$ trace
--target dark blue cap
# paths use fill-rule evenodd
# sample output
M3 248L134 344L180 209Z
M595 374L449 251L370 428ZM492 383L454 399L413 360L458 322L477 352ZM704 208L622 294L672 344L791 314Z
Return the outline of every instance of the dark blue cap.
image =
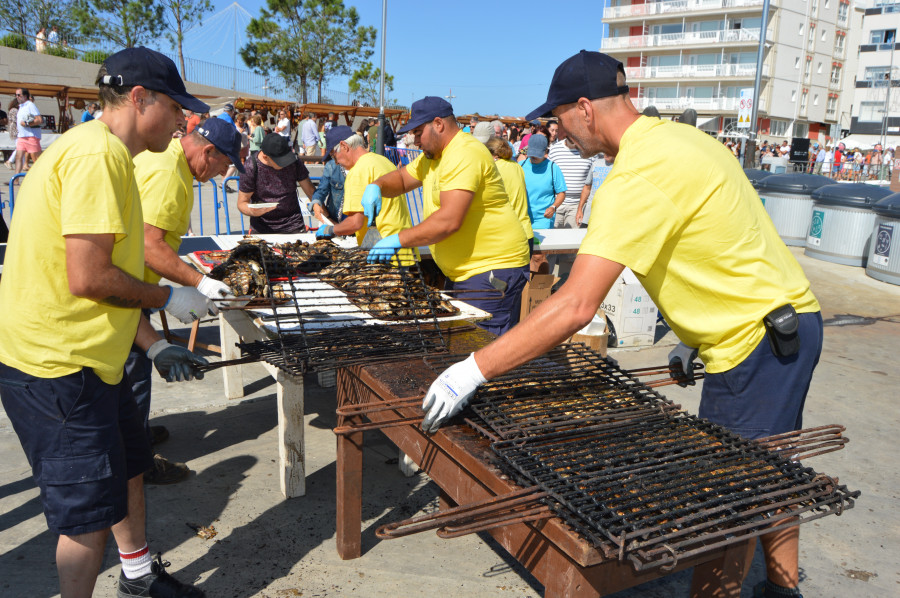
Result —
M218 151L227 156L239 171L243 174L244 168L240 160L241 140L241 135L234 126L223 120L218 118L208 118L194 129L197 133L207 139L215 146Z
M353 135L355 134L351 127L347 126L336 126L330 128L326 134L326 143L325 154L326 158L330 156L334 147L338 145L341 141L345 141Z
M100 83L125 87L141 86L153 91L165 94L186 109L199 113L209 112L209 106L188 93L174 62L163 54L145 47L135 47L122 50L108 57L104 62L107 74Z
M409 122L397 132L401 134L416 128L431 121L435 118L442 117L447 117L453 115L453 109L450 103L443 99L435 96L427 96L413 103L411 109L411 114Z
M561 105L572 103L583 97L591 100L618 95L628 92L628 86L618 86L616 80L619 70L624 74L624 67L622 63L603 53L581 50L580 52L564 61L556 70L551 81L546 102L528 114L526 120L550 116L553 109Z

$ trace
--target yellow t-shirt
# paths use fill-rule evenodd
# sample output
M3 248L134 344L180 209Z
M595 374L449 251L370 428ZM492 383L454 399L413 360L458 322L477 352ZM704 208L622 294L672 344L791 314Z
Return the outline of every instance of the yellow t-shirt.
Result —
M166 231L164 239L174 252L178 251L182 237L190 227L190 219L194 200L193 187L193 178L180 139L173 139L166 151L157 153L146 151L134 157L134 171L140 193L144 222ZM145 267L144 272L144 281L156 285L162 278L150 269Z
M497 159L495 163L510 201L523 227L527 239L532 239L534 235L528 211L528 200L523 169L516 163L510 160Z
M63 135L45 151L24 180L17 201L0 287L0 362L39 378L56 378L89 367L107 384L116 384L121 380L124 364L135 336L140 314L138 309L116 307L72 295L69 290L66 269L65 235L84 234L115 234L115 241L111 258L112 264L139 279L144 267L143 220L131 155L125 145L98 119L72 129Z
M763 317L774 309L790 302L799 313L819 311L819 306L802 269L786 247L735 157L717 140L691 126L642 116L623 134L614 168L596 193L586 237L579 251L618 262L631 268L681 340L697 349L709 373L724 372L743 362L765 335Z
M444 190L462 190L474 192L474 197L459 230L442 241L430 246L432 257L445 275L453 281L463 281L475 275L495 269L521 267L530 263L527 239L509 199L491 155L485 146L471 135L460 131L452 139L444 149L440 158L430 159L421 154L406 167L409 174L423 183L423 207L426 218L440 208L440 193Z
M380 176L396 170L396 166L387 158L372 152L367 152L360 157L356 163L347 173L344 185L344 198L342 211L346 214L363 213L362 198L366 186L374 181ZM402 195L396 198L384 198L382 210L376 218L376 226L380 235L384 237L397 233L412 226L406 203ZM365 223L356 233L357 242L361 244L369 226Z

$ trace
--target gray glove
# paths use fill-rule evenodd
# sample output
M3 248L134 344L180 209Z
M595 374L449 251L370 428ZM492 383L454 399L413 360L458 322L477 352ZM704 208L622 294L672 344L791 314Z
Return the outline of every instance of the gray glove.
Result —
M196 288L192 287L169 287L172 289L169 298L163 308L167 312L186 325L208 314L213 315L218 314L218 309L213 302Z
M182 381L188 381L192 379L203 379L203 373L194 369L199 365L207 365L208 361L202 357L195 354L185 348L173 345L164 340L159 340L148 349L147 355L153 362L158 372L167 382Z
M689 385L695 385L693 369L693 361L698 357L698 349L687 346L684 342L680 342L669 354L670 375L681 387L685 387Z

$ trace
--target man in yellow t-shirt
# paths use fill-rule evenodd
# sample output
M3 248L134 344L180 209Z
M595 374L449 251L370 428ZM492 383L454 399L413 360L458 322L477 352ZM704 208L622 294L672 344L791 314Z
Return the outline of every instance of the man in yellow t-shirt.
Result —
M427 393L425 428L431 431L464 406L480 384L544 353L588 323L626 265L631 268L684 344L671 355L689 372L695 350L707 366L699 414L746 437L756 438L800 429L805 398L822 348L823 329L819 306L800 267L782 241L738 163L722 145L694 127L641 116L630 101L622 63L602 53L582 51L556 68L546 102L526 118L553 115L584 157L602 152L615 158L615 165L596 194L587 233L567 283L514 330L445 371ZM798 536L796 526L762 536L768 574L766 596L798 595ZM719 584L710 566L695 567L693 595L710 594ZM778 334L767 332L766 321Z
M370 229L365 218L361 201L365 187L381 176L396 170L396 166L385 157L369 151L364 140L348 126L337 126L330 129L326 136L326 156L335 160L336 164L346 171L342 211L347 217L336 225L321 226L316 233L317 238L328 238L355 234L359 247L366 247L365 239ZM378 239L386 237L412 226L408 208L402 196L395 201L391 201L379 215L376 224ZM401 260L401 265L412 265L416 258L415 249L403 250L400 255L406 259Z
M388 260L401 247L429 246L432 258L449 280L448 288L481 292L490 298L466 299L469 303L492 314L492 318L478 324L490 332L501 334L518 323L522 291L527 280L529 252L524 231L510 202L492 157L484 145L469 134L459 130L451 105L441 98L430 96L413 103L410 120L398 133L413 132L417 144L424 152L405 168L381 176L365 189L361 204L370 224L381 210L382 196L389 197L388 204L399 201L396 197L422 186L425 218L420 224L384 238L370 252L369 261ZM501 298L490 297L497 289L505 292Z
M145 349L160 373L170 381L202 377L194 368L206 361L160 339L138 308L163 308L182 321L191 321L209 310L210 300L192 287L173 288L143 282L143 218L131 159L142 151L165 151L173 133L184 124L182 107L204 112L207 106L188 94L172 60L145 48L130 48L110 56L100 69L97 80L104 115L64 134L47 150L24 180L12 228L0 290L0 398L32 467L50 531L58 536L56 559L62 596L91 596L111 528L122 563L118 595L150 595L149 590L187 597L201 597L203 592L169 577L161 563L152 562L146 540L142 475L152 465L151 452L122 366L132 342Z
M223 174L232 163L243 173L240 157L241 134L224 119L213 118L208 120L183 137L172 139L165 152L144 152L135 157L134 165L143 213L145 282L157 285L162 277L182 285L194 287L212 300L231 296L231 290L223 283L201 274L182 260L177 253L182 237L189 228L194 196L193 179L205 183L214 176ZM138 346L132 346L125 368L151 447L168 438L169 434L164 426L149 426L152 378L152 362ZM169 484L185 480L191 472L185 464L171 462L160 454L154 454L153 467L144 474L144 482L150 484Z

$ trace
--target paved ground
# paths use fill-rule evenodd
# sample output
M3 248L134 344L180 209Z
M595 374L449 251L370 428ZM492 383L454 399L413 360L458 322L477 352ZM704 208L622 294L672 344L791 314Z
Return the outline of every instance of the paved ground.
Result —
M213 372L204 381L181 384L155 383L153 423L167 425L173 437L158 449L168 457L187 462L195 473L184 484L147 488L148 527L152 551L162 551L179 578L197 581L210 597L269 598L297 596L415 596L528 597L541 595L544 589L485 535L444 541L429 533L392 541L378 541L373 534L378 525L436 507L437 489L425 476L402 477L395 466L396 450L378 433L366 434L363 557L341 562L334 547L335 489L334 391L320 388L308 377L306 406L308 495L285 501L278 490L274 383L258 365L245 367L245 399L224 399L221 374ZM900 501L900 483L892 467L897 449L898 409L900 323L875 319L864 325L826 327L824 353L812 385L806 411L806 426L843 423L852 442L843 451L811 459L807 465L829 474L863 493L857 507L840 517L828 517L802 527L801 559L803 592L808 597L893 596L900 594ZM57 595L54 555L55 539L47 531L28 466L6 416L0 411L0 593L5 598L43 598ZM794 248L822 304L826 320L845 313L874 319L900 314L900 288L867 278L862 270L809 259ZM689 573L684 572L617 594L616 598L687 596ZM674 340L670 333L649 349L612 351L625 368L663 363ZM94 596L112 597L119 568L114 547L110 545ZM695 413L701 388L667 387L665 394ZM758 552L744 592L764 576ZM218 535L207 540L198 537L191 526L213 526ZM205 325L202 335L215 343L217 328Z

